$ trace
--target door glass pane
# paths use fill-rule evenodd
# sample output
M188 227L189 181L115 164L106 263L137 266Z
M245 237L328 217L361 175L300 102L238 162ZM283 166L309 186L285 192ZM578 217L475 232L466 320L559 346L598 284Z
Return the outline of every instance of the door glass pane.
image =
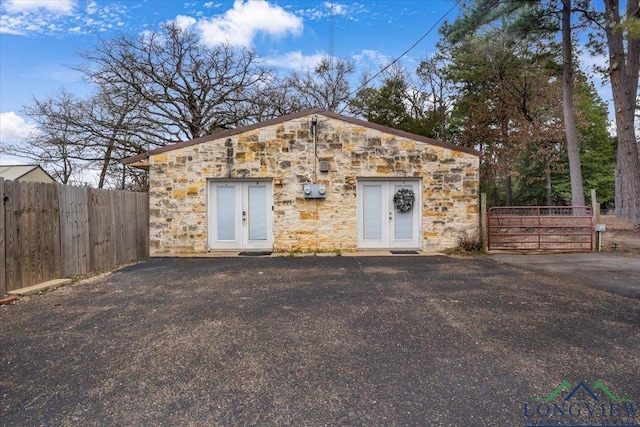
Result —
M267 240L267 219L268 215L267 196L266 186L250 186L248 195L249 201L248 212L249 240Z
M411 210L405 212L401 212L396 209L394 215L395 222L394 227L394 240L409 240L413 239L413 219L415 204ZM405 188L413 190L413 186L407 186L395 185L393 195L400 189Z
M363 239L376 239L378 240L382 238L382 218L381 197L382 185L363 185Z
M231 186L217 186L216 208L217 216L217 239L220 240L235 241L235 220L236 216L235 209L235 196L236 188L232 184Z

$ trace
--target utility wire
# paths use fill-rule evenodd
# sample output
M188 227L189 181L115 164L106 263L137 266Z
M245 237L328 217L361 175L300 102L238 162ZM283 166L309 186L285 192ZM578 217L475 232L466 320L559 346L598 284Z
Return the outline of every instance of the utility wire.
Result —
M443 21L446 16L454 10L459 4L462 0L456 0L453 6L433 24L431 28L425 33L411 46L391 62L384 67L380 70L374 75L370 78L365 81L362 85L355 90L350 93L349 96L350 97L365 87L373 80L389 68L396 63L403 57L413 49L435 29L438 24Z

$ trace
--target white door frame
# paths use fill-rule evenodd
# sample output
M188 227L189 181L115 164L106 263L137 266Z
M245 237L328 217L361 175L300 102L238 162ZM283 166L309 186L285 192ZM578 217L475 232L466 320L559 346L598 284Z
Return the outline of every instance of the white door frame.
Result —
M398 249L417 250L421 249L421 242L422 216L421 183L421 179L375 179L358 179L357 192L357 241L359 249ZM396 210L392 200L396 190L396 186L412 186L416 198L413 208L408 212L401 213ZM398 238L394 237L402 231L395 228L402 225L410 227L411 238ZM411 215L410 222L406 222L407 217L400 216ZM367 195L371 196L366 203ZM365 210L365 203L369 204ZM399 222L401 218L405 224Z
M210 251L223 250L273 250L273 188L271 179L245 179L241 180L208 180L208 246ZM251 206L254 201L260 202L258 206ZM252 239L253 233L257 233L257 238Z

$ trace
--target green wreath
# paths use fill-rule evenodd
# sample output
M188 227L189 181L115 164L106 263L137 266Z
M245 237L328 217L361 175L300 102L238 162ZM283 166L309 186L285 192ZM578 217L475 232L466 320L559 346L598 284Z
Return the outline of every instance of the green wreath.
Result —
M413 207L415 200L415 195L413 190L406 188L402 188L396 192L393 199L395 208L400 212L405 212L410 211Z

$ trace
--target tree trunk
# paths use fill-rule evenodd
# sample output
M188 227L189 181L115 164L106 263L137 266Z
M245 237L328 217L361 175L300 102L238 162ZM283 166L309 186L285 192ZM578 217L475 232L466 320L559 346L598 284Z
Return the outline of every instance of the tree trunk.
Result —
M111 141L105 152L104 157L101 161L102 165L98 184L98 188L103 189L106 181L106 176L110 165L112 161L113 145Z
M575 109L573 99L574 87L572 49L571 30L571 0L563 0L562 21L562 44L563 66L563 111L567 145L571 186L571 204L574 206L584 206L585 202L582 179L580 156L575 118Z
M638 90L638 76L640 69L640 38L634 37L627 32L626 53L625 46L624 31L617 25L620 23L619 0L604 0L606 17L605 29L609 54L609 69L615 112L617 138L618 138L615 192L616 215L630 219L633 223L640 223L640 157L638 153L638 142L635 135L634 120L636 98ZM640 17L640 0L627 0L627 17Z
M498 190L498 181L496 172L494 171L492 175L493 181L493 189L492 194L493 202L493 206L500 206L500 202Z

